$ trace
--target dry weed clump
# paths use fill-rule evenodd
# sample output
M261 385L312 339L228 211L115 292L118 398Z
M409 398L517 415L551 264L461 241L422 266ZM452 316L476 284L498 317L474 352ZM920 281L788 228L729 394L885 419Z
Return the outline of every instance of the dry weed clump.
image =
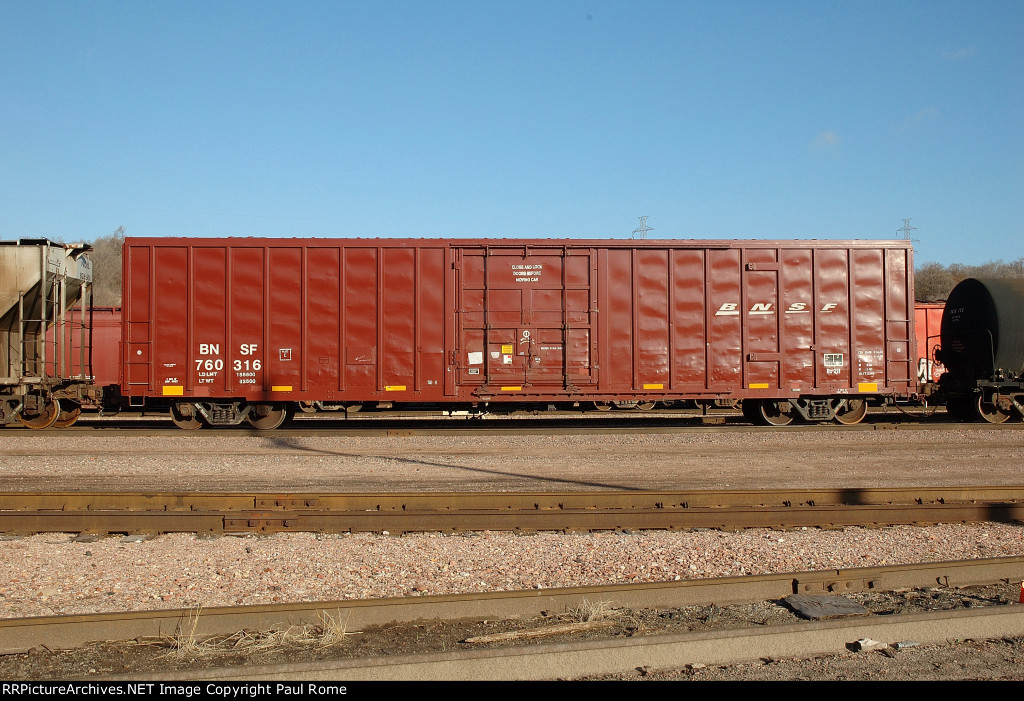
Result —
M570 608L560 617L571 622L582 623L618 619L624 614L625 610L620 608L615 608L613 603L607 601L591 602L585 598L576 607Z
M191 660L210 655L235 653L250 654L297 646L325 648L342 644L348 636L357 635L360 631L348 631L340 610L333 616L327 611L318 612L319 625L289 626L285 628L262 631L244 630L232 633L202 636L196 635L202 611L200 607L189 612L188 619L180 621L173 636L160 642L171 649L163 656L180 659Z

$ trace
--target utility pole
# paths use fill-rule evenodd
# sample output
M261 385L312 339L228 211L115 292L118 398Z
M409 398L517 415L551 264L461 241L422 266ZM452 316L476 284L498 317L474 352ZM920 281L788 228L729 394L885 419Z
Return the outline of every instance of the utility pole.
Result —
M911 218L903 218L903 227L902 227L896 231L903 233L903 239L907 241L919 241L916 239L912 239L909 232L917 230L917 227L910 226Z
M646 221L649 215L637 217L640 221L640 226L632 232L631 238L636 238L635 234L640 233L640 239L647 239L647 232L653 230L653 228L647 226Z

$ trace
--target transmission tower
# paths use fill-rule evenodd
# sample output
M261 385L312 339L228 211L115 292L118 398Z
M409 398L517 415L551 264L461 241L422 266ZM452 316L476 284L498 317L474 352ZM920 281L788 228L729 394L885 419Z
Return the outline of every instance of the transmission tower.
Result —
M640 239L647 239L647 232L653 230L653 228L647 226L646 221L649 215L644 216L639 216L638 218L640 221L640 226L632 232L631 238L636 238L636 234L640 234Z
M902 233L904 240L911 241L919 241L916 239L912 239L909 232L917 230L917 227L910 226L911 218L903 218L903 227L902 227L896 231Z

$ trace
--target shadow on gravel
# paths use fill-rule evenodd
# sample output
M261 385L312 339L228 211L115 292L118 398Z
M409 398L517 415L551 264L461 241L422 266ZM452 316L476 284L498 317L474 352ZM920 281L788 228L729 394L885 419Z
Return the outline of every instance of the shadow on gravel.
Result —
M639 487L590 481L565 479L518 473L509 471L474 467L433 461L382 455L370 456L318 449L302 445L293 438L269 436L261 436L269 441L272 447L284 449L302 451L322 455L354 459L363 459L367 457L375 457L390 460L400 464L417 465L455 470L472 473L495 476L501 476L545 483L622 491L643 491Z

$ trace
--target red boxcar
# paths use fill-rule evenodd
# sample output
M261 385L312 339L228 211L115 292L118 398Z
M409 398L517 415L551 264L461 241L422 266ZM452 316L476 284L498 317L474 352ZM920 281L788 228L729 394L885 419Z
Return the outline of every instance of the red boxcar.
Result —
M797 412L809 419L860 420L868 398L915 393L912 250L902 241L728 241L169 239L128 238L124 250L123 395L136 405L159 400L169 402L180 425L249 423L271 427L297 402L356 404L368 402L474 404L576 401L603 403L681 400L742 400L769 423L788 423Z
M936 383L938 379L945 371L945 367L935 359L935 350L940 344L940 335L942 314L945 306L944 302L918 302L915 306L915 333L918 352L917 365L917 381L922 387L927 384Z

